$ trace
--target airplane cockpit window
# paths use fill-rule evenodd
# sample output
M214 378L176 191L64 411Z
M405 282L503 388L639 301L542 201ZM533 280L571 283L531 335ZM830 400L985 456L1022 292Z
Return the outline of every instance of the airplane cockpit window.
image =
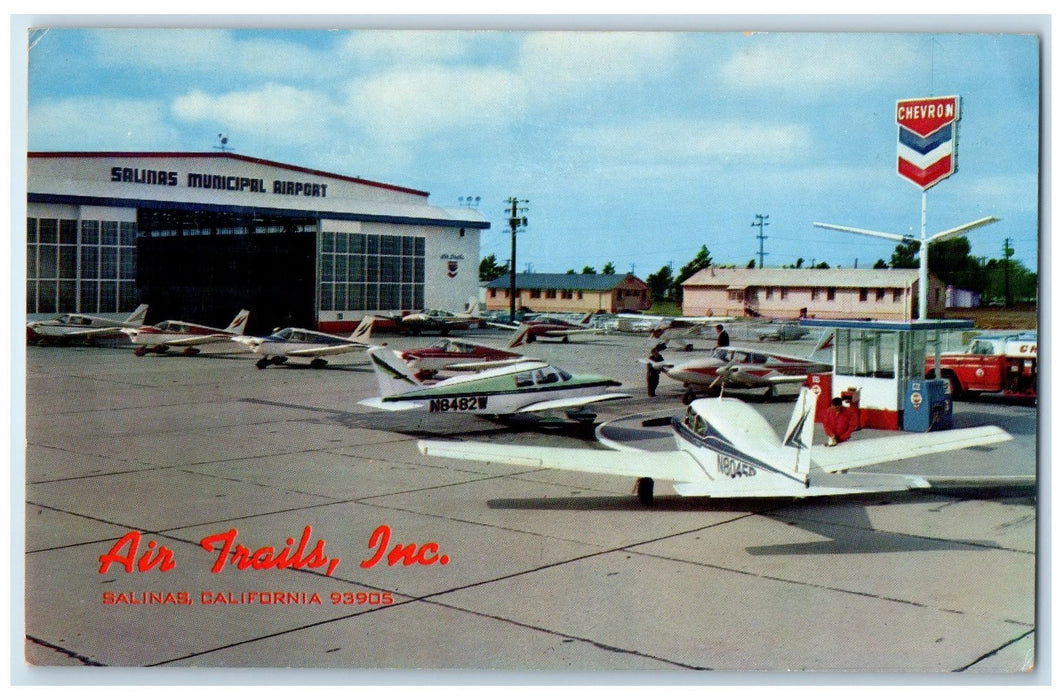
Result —
M561 379L561 381L567 381L572 379L572 375L564 370L557 368L550 368L555 370Z
M750 353L748 356L750 362L754 364L767 364L768 358L764 355L754 353Z
M555 383L559 381L560 379L555 369L551 367L547 367L547 368L536 370L534 374L534 379L535 383L541 385Z
M274 334L278 337L284 339L288 339L292 336L293 330L290 328L286 328L278 331Z
M515 383L517 388L532 386L533 384L532 374L529 372L524 372L514 375Z

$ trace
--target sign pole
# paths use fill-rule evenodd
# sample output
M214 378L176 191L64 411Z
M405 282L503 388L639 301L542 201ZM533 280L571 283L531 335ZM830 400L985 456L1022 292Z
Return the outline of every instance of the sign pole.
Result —
M921 232L919 276L919 320L926 320L928 311L928 243L926 233L926 223L927 203L926 190L922 190L921 197Z

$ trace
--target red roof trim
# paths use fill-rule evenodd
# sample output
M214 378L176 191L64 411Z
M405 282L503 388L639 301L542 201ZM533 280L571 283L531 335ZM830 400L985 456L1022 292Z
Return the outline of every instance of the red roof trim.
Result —
M283 168L312 175L323 176L363 185L428 197L429 192L319 170L273 161L230 153L196 152L131 152L109 151L93 152L62 151L58 152L28 152L28 158L117 158L121 157L192 158L232 159L260 165Z

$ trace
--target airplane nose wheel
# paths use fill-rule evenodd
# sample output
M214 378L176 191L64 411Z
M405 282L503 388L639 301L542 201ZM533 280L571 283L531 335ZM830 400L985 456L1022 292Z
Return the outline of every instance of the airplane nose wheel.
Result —
M261 370L264 369L271 364L270 360L267 358L260 358L256 363L256 367Z
M638 498L641 503L646 506L652 505L654 496L654 479L647 477L642 477L637 480L636 485L636 489Z

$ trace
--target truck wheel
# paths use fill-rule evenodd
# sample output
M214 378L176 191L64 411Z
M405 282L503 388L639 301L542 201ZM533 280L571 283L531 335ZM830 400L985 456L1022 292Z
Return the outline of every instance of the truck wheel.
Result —
M943 374L942 378L948 381L949 390L954 401L962 398L964 393L960 383L956 376L952 372Z

